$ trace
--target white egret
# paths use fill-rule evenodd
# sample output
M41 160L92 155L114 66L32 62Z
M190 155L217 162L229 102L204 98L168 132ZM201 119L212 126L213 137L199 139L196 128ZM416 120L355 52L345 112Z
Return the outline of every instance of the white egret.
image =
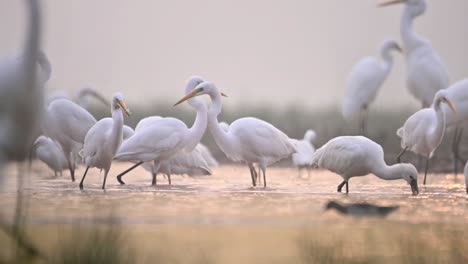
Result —
M453 112L456 112L454 104L447 98L447 90L441 90L436 94L431 108L425 108L418 111L408 118L402 127L397 130L397 134L401 139L401 146L403 149L397 157L397 161L400 162L401 155L408 149L415 153L425 157L426 161L425 172L423 184L426 184L426 177L430 159L441 142L445 132L446 122L445 114L441 107L441 103L445 103L450 107Z
M234 161L243 162L247 163L251 172L252 184L256 187L254 162L258 164L263 171L264 187L266 187L266 170L267 166L289 156L295 152L295 148L290 141L288 136L272 125L262 120L250 117L238 119L230 125L227 132L222 129L219 124L217 118L221 111L222 107L221 93L212 82L203 82L196 87L192 92L178 102L177 104L196 96L205 95L205 94L210 96L212 103L208 116L209 127L214 140L227 157Z
M83 145L86 135L91 127L96 123L96 119L86 110L75 103L68 99L55 99L47 107L42 128L43 132L49 137L58 142L61 146L65 154L68 164L72 181L75 181L74 173L76 164L75 162L78 156L78 152L83 148Z
M104 179L102 187L103 191L105 188L106 180L110 169L113 158L123 140L123 124L124 120L123 111L128 117L130 113L123 100L123 96L120 92L113 96L111 111L112 113L112 118L104 118L98 121L87 133L84 142L83 149L80 154L84 161L86 168L81 181L79 185L80 189L83 189L83 183L89 168L94 167L104 170Z
M40 47L41 25L41 17L39 4L39 0L27 0L26 3L28 11L29 20L24 45L22 50L20 56L15 59L5 59L0 62L0 160L12 159L13 160L23 160L28 156L30 147L34 140L34 136L39 128L40 112L42 106L43 88L39 83L39 77L36 71L38 58L41 59Z
M202 157L205 161L208 166L211 167L216 167L220 164L218 162L214 157L208 148L209 147L207 147L201 143L200 142L197 146Z
M423 108L429 107L433 100L434 96L439 90L447 88L449 85L448 71L439 56L432 47L430 42L416 34L412 27L413 21L416 17L421 15L425 12L427 5L426 0L393 0L379 5L386 6L400 3L404 3L405 5L401 21L400 30L406 62L407 87L412 95L421 102Z
M368 107L375 99L379 90L390 72L393 65L393 57L391 53L393 51L397 51L401 52L401 49L395 41L391 40L386 40L381 47L381 53L382 61L374 57L368 57L364 58L354 65L348 78L346 92L344 99L342 111L344 118L348 121L356 120L359 116L360 131L364 136L366 133L366 126Z
M346 193L349 193L349 179L353 177L365 176L372 173L379 178L385 180L396 180L401 179L405 180L410 184L413 195L419 194L417 182L418 173L415 167L411 164L400 163L389 166L384 162L384 153L382 147L368 138L361 136L341 136L332 139L316 151L313 156L312 165L329 170L339 175L343 178L343 182L336 188L339 193L346 184Z
M309 170L312 164L312 158L315 151L315 149L313 145L312 146L312 141L316 138L316 134L314 130L308 129L310 130L307 130L302 140L296 140L296 148L297 152L292 155L292 160L294 165L298 168L299 172L299 177L300 175L301 169L305 168Z
M135 165L118 175L117 180L123 185L122 176L145 162L154 161L155 165L154 171L158 171L161 163L170 158L182 149L189 152L193 150L200 141L207 127L207 107L205 103L197 99L193 99L187 102L197 111L195 121L190 129L180 120L173 118L152 117L147 120L151 120L148 124L137 126L134 133L131 137L124 141L115 156L115 160L137 162ZM200 77L194 76L189 79L186 86L185 91L190 91L204 80ZM156 184L156 179L153 174L152 186Z
M123 128L123 140L125 140L132 136L134 134L134 130L130 127L126 125L124 125Z
M36 157L47 165L50 169L54 171L55 176L57 176L57 172L61 174L63 170L68 169L68 164L62 149L60 145L56 142L49 138L41 134L35 141L33 145L33 153Z

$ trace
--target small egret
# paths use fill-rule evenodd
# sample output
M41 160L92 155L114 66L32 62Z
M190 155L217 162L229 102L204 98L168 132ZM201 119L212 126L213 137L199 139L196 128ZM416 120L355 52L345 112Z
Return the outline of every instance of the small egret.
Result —
M295 152L295 147L291 142L288 136L272 125L262 120L250 117L238 119L230 125L227 132L222 129L219 124L217 118L221 111L222 107L221 93L212 82L203 82L196 87L193 91L180 100L177 104L196 96L209 95L211 99L212 103L208 116L209 128L217 144L227 157L234 161L243 162L247 163L251 172L252 184L256 187L256 181L254 163L259 165L263 173L264 187L266 187L266 170L267 166L291 155Z
M345 215L356 216L380 217L385 217L392 212L400 208L397 206L379 206L366 203L358 203L343 205L339 203L334 201L330 201L326 206L326 210L330 209L334 209L340 213Z
M339 193L346 184L346 193L349 192L348 180L353 177L365 176L372 173L379 178L385 180L393 180L404 179L410 184L413 195L419 194L417 182L418 173L415 167L411 164L407 164L401 163L389 166L384 162L384 153L382 147L368 138L361 136L341 136L332 139L316 151L313 156L312 165L329 170L339 175L343 178L343 182L336 188Z
M68 99L61 98L54 100L47 106L44 119L42 123L42 129L45 135L58 142L61 146L67 159L72 181L75 181L74 173L78 156L78 152L82 149L86 134L93 125L96 124L96 119L86 110L75 103Z
M123 121L124 123L123 111L128 116L131 114L123 100L123 96L120 92L113 96L111 111L112 113L112 118L104 118L97 122L88 132L85 137L83 149L80 154L83 159L86 166L86 169L79 185L80 189L83 189L83 183L89 168L94 167L104 169L104 179L102 187L103 191L105 189L106 179L114 156L123 140Z
M418 111L408 118L402 127L397 130L397 134L401 139L401 146L403 149L397 157L397 161L400 162L400 158L407 149L426 158L426 164L423 184L426 184L426 177L430 159L442 140L445 130L446 124L444 112L441 107L441 103L445 103L450 107L453 112L456 112L455 106L447 97L447 90L443 89L436 94L431 108L425 108Z
M368 107L375 99L379 90L390 72L393 65L393 57L391 53L393 51L397 51L401 52L401 49L395 41L391 40L387 40L382 45L381 49L382 63L379 59L372 57L367 57L359 61L353 68L348 78L346 93L344 99L342 111L344 118L348 121L356 120L359 115L360 132L364 135L366 134L366 126Z
M145 162L154 161L155 165L154 172L158 171L161 163L169 159L178 152L183 149L189 152L193 150L200 141L207 127L207 105L202 101L195 99L188 101L189 105L197 111L195 121L190 129L180 120L172 118L151 117L149 123L135 127L135 132L131 137L124 141L115 156L115 160L137 162L136 164L117 176L118 181L123 185L122 176ZM185 88L186 93L191 91L204 80L200 77L194 76L189 79ZM153 175L152 185L156 185L156 179Z
M68 168L68 164L62 149L58 143L47 137L41 134L35 141L33 145L33 153L36 157L47 165L50 169L54 171L55 176L57 176L57 172L62 173L62 171Z
M413 20L418 16L424 14L427 4L425 0L394 0L380 4L380 6L387 6L404 2L405 6L401 20L400 31L403 44L404 55L406 59L407 83L407 87L412 95L421 102L423 108L429 107L432 102L435 95L439 90L447 88L449 85L448 71L439 56L432 47L430 42L416 34L412 28Z
M312 163L312 158L315 151L315 149L313 145L312 146L312 141L316 138L316 134L314 130L309 129L306 132L303 139L301 140L297 140L296 145L297 152L292 155L292 160L294 165L298 168L299 172L299 177L300 175L301 169L304 168L308 169L311 167Z

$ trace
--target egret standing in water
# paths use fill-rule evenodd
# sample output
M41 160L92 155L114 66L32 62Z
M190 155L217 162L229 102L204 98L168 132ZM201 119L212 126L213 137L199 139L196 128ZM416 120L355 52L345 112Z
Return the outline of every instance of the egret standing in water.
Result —
M418 173L415 167L411 164L407 164L401 163L389 166L384 162L384 153L382 147L368 138L361 136L340 136L332 139L315 151L312 163L315 166L329 170L339 175L343 178L343 182L337 186L337 191L341 192L344 185L346 185L346 193L349 193L349 179L353 177L365 176L372 173L379 178L385 180L394 180L403 179L410 184L413 195L419 194L417 182Z
M397 51L401 52L401 49L395 41L391 40L386 40L381 48L382 63L379 59L372 57L367 57L359 61L353 68L348 78L345 98L343 104L342 112L345 119L349 121L355 120L359 116L360 131L362 135L366 135L367 129L366 125L368 108L369 106L375 99L379 90L389 74L393 65L393 60L392 51Z
M57 177L57 171L61 175L63 170L68 169L68 164L62 149L58 143L47 137L43 135L41 135L34 141L32 153L40 160L45 163L48 167L54 171L55 177Z
M292 155L296 150L288 136L272 125L262 120L250 117L239 119L230 124L227 133L219 124L217 118L222 109L222 93L218 90L214 84L210 82L203 82L197 86L194 90L179 101L176 105L195 96L208 95L210 96L212 103L208 116L209 128L214 139L217 144L227 157L234 161L247 163L251 173L252 185L256 187L256 181L254 163L259 165L263 173L264 187L267 187L266 176L266 170L267 166Z
M441 107L441 103L445 103L450 107L453 112L456 112L455 106L447 97L447 90L440 90L435 96L433 104L431 108L425 108L418 111L408 118L403 127L398 129L397 134L401 139L401 146L403 149L397 157L397 161L400 162L401 155L408 149L417 154L424 156L426 160L425 172L423 184L426 184L426 177L430 159L435 151L442 141L446 126L445 115Z
M112 114L112 118L104 118L99 121L90 129L86 135L82 152L79 153L83 159L86 166L85 172L79 185L80 189L83 189L83 183L89 168L94 167L104 169L104 179L102 187L103 191L105 189L106 179L114 156L122 142L123 138L123 121L124 123L123 111L128 116L131 114L123 100L123 96L120 92L114 95L111 108Z
M195 121L190 129L180 120L173 118L151 117L151 122L140 129L137 125L133 135L125 141L122 144L115 156L115 160L137 162L135 165L118 175L117 180L123 185L122 176L145 162L153 161L155 167L154 172L158 173L161 163L169 159L182 149L190 153L200 141L207 127L207 105L202 101L194 99L187 102L197 111ZM204 80L200 77L194 76L189 79L185 88L186 92L191 90ZM152 185L156 185L156 174L153 174Z
M380 6L387 6L400 3L404 3L405 5L401 20L400 31L403 44L404 55L406 59L407 87L413 96L422 103L422 107L425 108L430 106L436 93L440 90L449 87L449 82L448 71L439 56L432 47L430 42L416 34L412 27L414 19L418 16L424 14L427 4L425 0L394 0L380 4Z

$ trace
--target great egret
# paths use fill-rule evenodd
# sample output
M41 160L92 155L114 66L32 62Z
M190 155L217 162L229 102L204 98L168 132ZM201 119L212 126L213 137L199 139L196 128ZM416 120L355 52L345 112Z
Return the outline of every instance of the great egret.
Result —
M468 119L468 79L465 79L452 84L449 88L445 89L446 93L446 97L455 105L457 109L456 113L452 112L447 105L442 105L442 108L445 114L447 128L455 128L455 131L453 140L452 149L454 160L454 171L457 175L458 161L464 162L461 158L459 154L459 147L463 132L463 127L467 125Z
M195 96L208 95L210 96L212 103L208 116L209 127L214 139L217 144L227 157L234 161L243 162L247 163L251 172L252 184L256 187L254 162L258 164L263 171L264 187L266 187L266 170L267 166L289 156L295 152L295 148L291 142L288 136L270 124L262 120L250 117L238 119L231 124L227 132L222 129L218 122L217 117L221 111L222 105L221 95L223 95L212 82L203 82L197 86L194 90L179 101L176 105Z
M316 134L314 130L309 129L306 132L303 139L301 140L297 140L296 144L296 148L297 152L292 155L292 160L294 165L298 168L299 172L299 177L300 175L301 169L305 168L309 170L312 164L312 158L315 151L315 149L313 145L312 146L312 141L316 138Z
M199 142L193 151L189 152L182 150L178 152L170 158L164 161L160 162L160 166L153 164L156 162L145 162L142 166L153 175L153 178L156 178L156 174L160 173L166 175L168 179L168 183L171 184L171 175L177 175L200 176L211 175L210 165L208 163L205 159L202 153L206 147Z
M68 164L62 149L58 143L47 137L41 134L35 141L33 145L33 152L36 157L47 165L50 169L54 171L55 176L57 176L57 171L61 174L63 170L68 168Z
M72 181L75 181L74 173L75 169L75 162L78 156L78 152L82 149L86 134L93 125L96 124L96 119L86 110L75 103L68 99L55 99L47 106L42 129L46 135L59 143L64 151L68 164Z
M131 137L124 141L115 156L115 160L137 162L135 165L118 175L117 180L123 185L122 176L145 162L151 161L155 162L155 171L159 171L160 163L170 158L182 149L189 152L193 150L200 141L207 127L207 107L205 103L194 98L187 103L197 111L195 121L190 129L180 120L173 118L151 117L151 122L142 127L137 125L135 132ZM194 76L189 79L185 88L186 92L190 91L204 80L200 77ZM152 186L156 184L156 179L153 174Z
M123 111L128 116L131 114L123 100L123 96L120 92L113 96L111 111L112 111L112 118L104 118L98 121L88 132L85 138L83 148L80 154L84 161L86 168L81 181L79 185L80 189L83 189L83 183L89 168L94 167L104 170L104 179L102 187L103 191L105 189L106 179L114 156L122 142L123 138L123 121L124 123Z
M39 83L39 77L36 72L37 68L37 61L41 58L40 47L41 25L41 18L39 4L39 0L29 0L24 2L26 2L29 16L28 27L23 48L19 57L15 59L5 59L0 62L0 160L6 160L8 159L21 161L28 157L30 147L34 140L34 136L38 130L41 110L42 106L43 88Z
M391 180L404 179L410 184L413 195L419 194L417 182L418 173L415 167L411 164L407 164L401 163L389 166L384 162L384 153L382 147L368 138L361 136L341 136L332 139L316 151L313 156L312 165L329 170L339 175L343 178L343 182L336 188L339 193L346 184L346 194L349 190L348 182L350 178L355 177L364 176L372 173L379 178L385 180Z
M397 51L401 52L401 49L395 41L391 40L386 40L381 48L382 63L379 59L372 57L367 57L359 61L352 69L347 81L347 87L344 99L342 111L344 118L348 121L356 120L359 116L360 131L362 135L366 135L366 126L368 107L375 99L377 94L383 83L389 74L393 65L393 57L391 53L393 51Z
M417 154L424 156L426 159L426 164L423 184L426 184L426 177L430 159L441 142L445 132L446 122L445 114L441 107L441 103L445 103L450 107L453 112L456 112L455 106L447 97L447 90L441 90L436 94L431 108L425 108L418 111L408 118L402 127L397 130L397 134L401 139L401 146L403 149L397 157L397 161L400 162L401 155L408 149Z
M387 6L404 2L405 6L401 20L400 31L403 44L404 55L406 59L407 87L412 95L421 102L423 108L429 107L432 102L435 95L439 90L449 87L449 79L447 70L439 56L432 47L430 42L416 34L412 27L413 21L416 17L421 15L425 12L427 5L426 0L394 0L380 4L380 6Z
M343 205L335 201L331 201L326 205L326 210L330 209L334 209L338 212L345 215L356 216L380 217L386 217L389 213L393 212L399 208L399 206L379 206L366 203L358 203Z

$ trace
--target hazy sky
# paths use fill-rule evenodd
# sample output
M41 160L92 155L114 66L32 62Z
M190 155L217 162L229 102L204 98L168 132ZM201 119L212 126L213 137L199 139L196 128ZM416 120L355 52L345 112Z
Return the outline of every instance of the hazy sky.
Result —
M73 93L86 84L91 84L108 96L117 91L122 91L131 103L162 99L175 100L182 96L185 82L192 74L200 75L213 82L230 96L225 103L236 104L245 101L251 104L259 102L280 105L299 103L314 108L341 103L347 75L354 63L364 56L378 54L379 46L385 38L399 39L399 26L402 7L376 8L377 0L231 0L166 1L148 0L82 0L76 1L42 0L45 22L44 48L53 65L53 74L49 85L50 89L63 89ZM468 76L468 31L468 0L429 0L427 13L416 20L415 29L423 36L429 39L449 69L451 80L455 81ZM13 54L22 43L25 23L23 0L0 0L0 56ZM383 107L420 106L406 91L404 79L404 60L398 57L390 77L379 95L377 104Z

